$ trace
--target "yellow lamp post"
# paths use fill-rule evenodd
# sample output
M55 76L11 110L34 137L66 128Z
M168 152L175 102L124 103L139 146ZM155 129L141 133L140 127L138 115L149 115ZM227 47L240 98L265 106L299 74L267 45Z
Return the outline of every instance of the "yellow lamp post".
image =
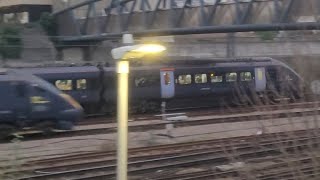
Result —
M112 49L111 53L114 59L118 60L117 65L118 80L117 101L117 180L127 180L127 172L128 150L128 85L129 63L130 59L140 58L146 55L152 54L156 54L162 52L167 49L163 46L155 44L141 44L139 45L124 46L118 48Z

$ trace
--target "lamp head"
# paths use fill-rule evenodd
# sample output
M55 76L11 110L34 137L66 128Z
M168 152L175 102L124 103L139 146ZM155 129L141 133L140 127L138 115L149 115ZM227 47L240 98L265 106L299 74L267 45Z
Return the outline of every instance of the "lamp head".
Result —
M133 49L132 52L142 53L147 54L151 54L160 53L166 50L167 49L163 46L158 44L143 44L141 45L137 45L137 48Z
M111 53L114 59L126 59L141 58L146 55L160 53L166 50L167 49L163 46L158 44L140 44L142 45L125 46L113 49L112 49Z

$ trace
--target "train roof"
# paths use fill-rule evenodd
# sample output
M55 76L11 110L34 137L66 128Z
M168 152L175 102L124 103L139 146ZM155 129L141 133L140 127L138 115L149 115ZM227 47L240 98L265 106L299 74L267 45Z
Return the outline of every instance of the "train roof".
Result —
M80 67L52 67L32 68L25 68L21 69L22 71L32 73L32 74L45 76L47 78L56 77L61 75L61 77L65 77L66 73L74 78L81 77L84 73L86 76L87 77L96 77L99 75L99 71L97 67L95 66L82 66Z
M150 62L142 61L134 61L130 63L130 69L134 71L137 70L153 70L166 67L181 68L194 68L217 67L233 67L256 66L266 66L275 65L286 66L285 64L277 60L267 57L240 58L207 58L185 57L180 57L178 58L168 58L161 61L154 61ZM89 78L91 77L93 78L99 76L99 70L97 66L92 65L88 64L87 66L50 67L44 67L24 68L18 69L27 72L47 78L55 78L59 77L72 78L80 78L84 75ZM116 70L115 66L107 67L103 66L104 72L113 72Z
M245 58L199 58L189 57L191 58L186 58L179 60L171 59L173 60L166 60L168 61L162 64L184 65L205 65L215 63L213 64L227 65L250 64L268 64L277 62L277 60L271 58L265 57Z
M19 81L30 80L30 78L27 74L19 72L20 71L9 69L1 69L0 72L0 81L4 82L5 81Z
M26 71L40 73L62 73L69 72L71 73L75 72L94 73L97 71L97 67L95 66L83 66L79 67L46 67L28 68L24 68L20 70Z
M5 70L1 70L0 77L0 81L24 81L32 83L37 83L39 79L39 78L27 72L21 71L22 70L11 69L7 69Z
M241 63L248 62L246 63L253 62L262 62L273 61L274 59L267 57L250 57L218 58L208 57L198 56L200 57L194 56L155 56L157 57L150 56L146 56L145 58L133 60L130 65L132 67L140 67L141 63L146 66L153 65L196 65L210 63L214 62L219 63L236 63L243 62ZM13 67L8 66L7 68L28 69L48 69L50 70L56 68L69 68L73 69L78 68L82 68L87 69L87 67L95 67L98 65L105 67L109 67L114 68L116 61L96 62L84 62L72 63L56 61L52 63L42 63L37 65L33 64L34 65L25 65L25 67L17 66L11 66Z
M6 70L1 70L0 77L0 82L8 82L21 81L26 82L29 84L35 85L38 86L38 85L44 88L52 93L58 94L62 93L54 87L54 86L43 80L39 78L28 72L22 71L24 70L10 69L4 69Z
M202 58L197 59L191 58L192 59L174 60L168 60L168 61L155 64L149 65L142 64L141 66L131 66L130 69L133 70L147 70L151 69L168 67L179 68L196 68L217 67L240 67L257 66L284 65L283 63L277 60L270 58L263 58L260 57L256 58L230 58L226 59L226 58L217 59ZM106 71L109 68L105 68Z

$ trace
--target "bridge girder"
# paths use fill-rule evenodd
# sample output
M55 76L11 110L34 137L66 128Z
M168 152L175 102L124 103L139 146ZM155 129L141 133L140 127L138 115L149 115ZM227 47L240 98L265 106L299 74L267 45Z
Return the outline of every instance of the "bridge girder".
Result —
M72 5L66 8L53 13L60 25L58 31L62 41L98 41L110 38L119 37L124 33L130 32L135 35L140 36L174 35L183 34L219 33L253 31L265 31L311 29L320 29L319 19L320 9L320 4L318 0L236 0L228 3L224 0L209 1L203 0L100 0L86 0L80 3ZM299 17L306 16L314 17L314 21L308 22L299 22ZM99 14L101 7L101 3L105 5L103 9L105 14ZM79 8L83 14L77 17Z

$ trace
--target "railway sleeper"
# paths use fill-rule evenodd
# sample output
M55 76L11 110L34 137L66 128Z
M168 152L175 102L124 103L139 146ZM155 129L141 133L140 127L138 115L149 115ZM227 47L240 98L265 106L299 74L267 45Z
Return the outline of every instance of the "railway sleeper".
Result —
M138 161L129 163L130 167L129 170L130 174L134 175L143 173L147 173L157 171L158 169L169 168L188 167L192 166L196 164L201 164L205 163L214 162L219 164L228 162L230 158L228 158L230 154L234 153L234 149L230 150L230 151L220 155L216 153L210 154L213 152L204 152L205 155L198 153L191 154L192 156L189 155L173 156L177 159L169 161L170 157L156 159L154 160L150 159L145 161ZM291 152L298 153L296 150L298 146L301 146L301 144L297 144L288 147L286 146L282 147L287 151L282 152L280 147L275 149L271 148L272 149L266 148L258 150L252 149L251 150L246 148L242 151L235 151L238 152L232 156L242 159L252 159L258 157L264 156L268 156L271 154L276 155ZM97 171L102 171L100 170L107 171L112 169L116 166L112 165L108 166L102 166L89 168L78 170L65 171L65 173L70 173L71 176L75 175L79 173L87 173L92 174L92 171L96 172ZM64 173L61 173L53 173L48 176L54 177L58 177ZM115 174L112 172L103 175L105 178L114 176ZM303 150L308 149L309 151L310 144L308 143ZM152 163L157 163L162 162L160 167ZM35 179L39 178L44 176L34 176ZM179 162L181 161L177 158L185 160L183 162Z

